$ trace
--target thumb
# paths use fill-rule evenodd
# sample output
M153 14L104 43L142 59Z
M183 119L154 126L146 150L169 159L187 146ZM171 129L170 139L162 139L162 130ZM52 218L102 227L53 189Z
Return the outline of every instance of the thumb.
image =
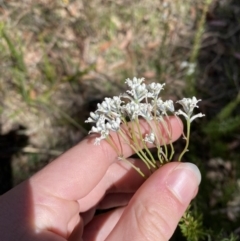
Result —
M174 162L164 166L158 170L146 181L136 193L123 213L119 221L106 240L108 241L112 240L117 241L124 240L139 241L143 240L160 241L158 240L165 241L169 240L177 226L178 222L197 192L199 183L201 179L201 175L198 169L194 164Z

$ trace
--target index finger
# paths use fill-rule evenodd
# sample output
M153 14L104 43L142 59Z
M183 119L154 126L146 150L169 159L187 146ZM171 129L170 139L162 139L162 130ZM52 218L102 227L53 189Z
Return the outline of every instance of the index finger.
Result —
M94 146L94 140L90 135L87 138L52 162L36 174L30 179L32 184L41 190L43 190L55 196L68 200L78 200L87 195L97 184L102 178L111 164L117 160L118 155L114 149L105 141L102 141L100 145ZM174 141L179 138L182 133L182 125L180 120L176 117L172 117L167 120L172 132L172 136L171 141ZM134 153L130 146L125 143L121 143L122 152L125 157L128 157ZM142 131L149 129L149 125L143 122L142 127ZM117 139L116 133L112 133L111 135L113 139Z

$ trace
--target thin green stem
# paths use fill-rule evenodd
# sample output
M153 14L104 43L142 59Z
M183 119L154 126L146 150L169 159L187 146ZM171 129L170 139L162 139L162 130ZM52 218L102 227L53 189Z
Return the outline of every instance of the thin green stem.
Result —
M162 136L161 126L164 128L164 132L165 131L167 130L164 119L162 118L160 121L160 123L161 125L158 125L159 132L161 137L162 144L164 148L165 155L168 156L168 151L165 138L163 134Z
M164 160L163 162L161 155L159 154L163 153L161 149L161 148L157 150L157 152L158 158L161 164L164 164Z
M171 153L168 161L171 161L173 156L175 152L172 142L172 129L170 125L168 134L170 149L171 147ZM167 130L168 132L168 127Z
M189 143L190 131L190 121L188 118L187 123L187 128L186 139L186 143L184 148L179 157L179 160L178 161L180 162L183 156L188 150Z
M148 168L149 169L151 169L149 164L148 161L144 158L145 157L141 155L143 154L139 152L135 147L135 146L130 143L128 139L125 135L121 129L119 132L121 136L124 140L133 150L146 165Z
M160 154L161 152L162 154L161 141L159 139L159 135L162 142L163 143L165 144L164 139L163 137L162 139L162 134L160 126L160 122L157 118L157 114L156 105L157 100L155 97L154 102L154 118L153 118L156 129L154 128L153 127L149 122L149 124L151 127L156 138L157 142L155 142L157 148L157 152L158 158L161 163L161 164L165 164L164 163ZM164 146L166 152L166 144L165 146L164 144Z
M112 137L107 136L106 139L106 140L111 147L115 150L118 155L122 154L120 153L119 152L119 151L116 145L111 138Z
M140 170L141 169L137 167L128 160L126 158L122 157L119 159L122 160L130 164L132 168L134 168L141 176L145 178L145 174Z
M156 164L156 162L152 154L147 146L145 141L143 140L142 139L142 143L144 147L144 148L147 152L151 159L154 164ZM140 126L138 118L136 122L137 123L137 127L140 135L141 132L140 127ZM151 128L152 130L153 128L151 126L150 121L148 120L146 120L150 126Z
M154 168L156 168L155 164L153 163L152 162L147 156L142 149L142 148L139 144L138 140L141 139L142 139L141 133L139 128L138 133L140 135L138 139L135 134L134 127L132 126L131 130L132 130L131 134L132 134L133 143L135 144L138 151L139 152L143 155L146 161ZM137 122L137 121L135 121L135 122L138 127ZM132 125L134 124L132 121Z
M152 127L151 127L156 138L155 144L157 148L158 152L158 154L161 149L161 148L158 132L158 127L157 127L159 124L159 123L155 116L154 117L154 123L156 127L157 128L155 129ZM160 161L160 157L158 155L158 157ZM161 135L160 131L159 134Z
M161 151L160 154L165 158L165 162L168 162L168 158L167 157L163 151ZM164 162L163 163L164 165Z
M169 158L169 161L171 161L175 152L172 142L170 142L171 152L171 154Z
M164 131L167 133L170 147L171 147L171 152L170 157L168 157L169 153L168 155L168 149L166 153L166 158L167 158L166 160L167 162L171 160L175 152L173 145L171 139L172 141L172 134L171 127L168 127L167 123L163 120ZM169 120L169 116L167 116L168 121Z

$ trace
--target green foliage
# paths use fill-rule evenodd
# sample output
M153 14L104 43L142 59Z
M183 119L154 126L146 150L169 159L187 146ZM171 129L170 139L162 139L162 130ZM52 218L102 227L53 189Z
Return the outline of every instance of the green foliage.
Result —
M214 240L219 241L217 240L224 241L237 241L239 240L237 236L234 234L232 233L228 236L230 237L223 237L225 236L223 231L222 231L218 234L220 235L217 235L216 239L213 239L209 238L209 241L213 241Z
M190 206L183 216L180 221L179 226L183 236L185 237L187 241L235 241L239 240L237 236L235 234L231 233L230 235L226 235L226 234L222 229L220 232L216 230L212 230L205 227L204 228L203 222L203 218L202 213L197 212L195 207L193 211Z
M217 118L220 120L224 120L229 117L230 117L230 116L234 110L240 103L240 94L238 94L236 98L237 99L235 99L227 104L224 108L223 107L221 111L218 115Z
M27 69L23 60L23 53L15 47L15 45L11 39L8 35L4 28L4 25L2 25L0 31L0 35L6 42L8 47L11 54L12 62L13 60L14 67L20 71L25 72L27 71Z
M47 80L51 83L54 83L57 79L56 67L52 64L51 63L47 55L44 55L43 60L42 68L42 72Z
M240 102L240 94L238 94L236 98L232 101L227 104L226 105L215 118L210 121L207 125L203 127L204 132L209 135L210 135L214 138L217 138L225 134L229 134L235 132L240 126L240 115L234 116L233 117L233 112L238 106Z
M15 47L17 46L14 42L10 37L5 29L5 25L1 24L0 29L0 35L5 41L7 45L8 49L10 53L10 57L12 64L12 70L11 68L12 76L12 80L15 85L17 89L21 94L21 95L26 102L29 102L29 92L28 87L26 83L27 77L27 68L24 62L23 56L23 52L21 51L20 47Z
M203 5L203 9L199 20L198 23L197 31L196 32L193 45L192 50L190 57L190 61L189 59L190 64L194 64L196 63L199 52L201 46L202 36L204 32L205 28L206 16L209 9L209 7L213 0L205 0ZM195 74L195 70L193 73L186 76L188 85L187 92L187 93L192 95L196 95L195 86L196 85L195 81L196 77Z
M202 240L206 237L206 233L203 227L202 214L194 214L188 207L188 209L184 214L180 221L179 226L183 235L186 239L188 241L198 241Z
M219 137L219 136L232 133L237 130L240 126L240 116L235 116L237 117L230 117L225 120L219 120L215 119L208 123L208 125L204 127L204 132L209 134L214 137Z

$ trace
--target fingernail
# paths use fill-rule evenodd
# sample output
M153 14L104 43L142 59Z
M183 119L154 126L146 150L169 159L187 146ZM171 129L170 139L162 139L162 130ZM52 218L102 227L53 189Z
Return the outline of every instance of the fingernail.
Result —
M191 163L180 163L169 175L166 180L166 184L168 188L172 193L181 203L185 203L190 201L194 196L196 189L200 183L201 179L201 175L199 170L196 165L195 165Z

